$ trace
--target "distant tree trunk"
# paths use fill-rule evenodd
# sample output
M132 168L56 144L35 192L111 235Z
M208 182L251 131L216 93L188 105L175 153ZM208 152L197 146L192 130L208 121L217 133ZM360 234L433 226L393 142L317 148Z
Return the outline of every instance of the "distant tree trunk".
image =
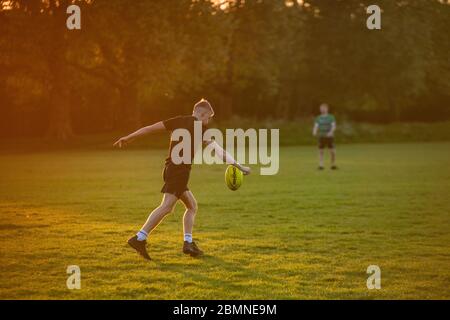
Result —
M115 120L115 129L121 129L132 130L138 128L142 123L141 118L141 114L137 99L137 93L138 95L136 83L126 85L119 87L120 101L119 112L118 116Z
M224 93L221 105L221 113L220 117L223 118L228 118L232 115L233 111L233 96L231 90L232 89L228 90L225 90L225 93Z
M48 53L48 68L50 76L50 116L47 136L60 141L66 141L73 137L73 133L71 119L70 110L68 80L67 68L65 58L67 47L68 32L65 23L65 11L66 7L61 4L57 6L52 2L54 13L52 17L51 30L49 30L49 35L52 40Z
M231 116L233 112L233 96L234 92L233 87L233 79L234 57L234 33L235 31L233 30L230 35L229 41L229 53L228 60L226 64L226 77L225 86L223 92L223 100L221 110L221 118L227 118Z
M64 83L54 83L52 87L50 94L50 121L48 131L48 136L55 139L59 141L64 141L68 140L74 136L71 122L70 107L67 90Z
M287 119L291 116L291 111L290 113L291 108L292 98L291 86L294 85L287 79L283 79L281 82L282 84L279 89L279 91L277 97L276 113L274 115L282 118Z

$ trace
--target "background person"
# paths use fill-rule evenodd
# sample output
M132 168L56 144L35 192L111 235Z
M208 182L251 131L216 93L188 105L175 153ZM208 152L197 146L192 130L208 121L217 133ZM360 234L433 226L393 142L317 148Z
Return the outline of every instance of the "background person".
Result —
M335 163L336 159L336 153L334 141L334 133L336 129L336 122L335 117L331 114L329 114L329 109L328 105L324 103L320 107L320 115L316 117L314 126L313 131L313 136L318 136L319 160L319 164L318 169L323 171L324 167L324 149L326 145L330 151L331 163L331 169L334 170L338 168Z

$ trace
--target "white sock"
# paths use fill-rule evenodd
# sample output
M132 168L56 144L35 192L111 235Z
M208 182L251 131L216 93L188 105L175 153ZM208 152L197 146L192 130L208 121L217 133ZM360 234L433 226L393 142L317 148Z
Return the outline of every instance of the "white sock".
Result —
M192 234L188 233L185 233L184 236L184 241L187 241L188 243L192 243L193 239L192 241Z
M144 230L140 230L136 235L137 235L137 240L139 241L143 241L147 239L148 235Z

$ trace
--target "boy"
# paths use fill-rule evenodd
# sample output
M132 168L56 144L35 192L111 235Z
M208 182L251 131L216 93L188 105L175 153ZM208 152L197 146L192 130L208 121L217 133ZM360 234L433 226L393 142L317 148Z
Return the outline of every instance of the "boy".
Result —
M331 159L331 169L336 171L337 167L335 164L336 152L334 142L334 133L336 129L336 121L333 115L328 113L328 109L329 109L327 104L322 104L320 107L320 113L322 114L316 117L314 126L313 131L313 137L318 135L319 159L319 165L318 169L323 171L324 167L324 147L327 146L330 151Z
M171 139L169 149L169 155L165 162L165 167L163 173L164 185L161 190L163 197L161 204L152 212L143 226L137 234L128 240L128 244L138 252L143 257L148 260L151 260L146 249L146 240L149 234L153 231L166 215L172 212L177 201L181 200L186 208L183 219L184 239L183 252L194 257L202 255L203 253L194 242L192 238L192 233L195 217L197 210L197 203L195 197L188 188L188 184L193 157L199 146L194 144L194 121L201 121L204 131L209 121L214 115L213 109L207 100L202 99L194 105L192 116L179 116L150 125L119 139L113 146L121 148L129 142L140 136L164 130L173 131L176 129L187 129L191 136L191 159L190 163L180 163L172 160L172 151L180 141L175 141ZM245 174L250 174L250 168L243 166L238 163L224 150L214 141L212 140L203 143L207 144L214 143L214 148L217 155L229 163L240 169Z

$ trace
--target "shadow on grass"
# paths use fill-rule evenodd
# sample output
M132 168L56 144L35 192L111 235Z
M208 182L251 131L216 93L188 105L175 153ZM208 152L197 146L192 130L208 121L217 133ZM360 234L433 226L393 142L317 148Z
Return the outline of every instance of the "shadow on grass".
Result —
M196 265L189 264L169 263L162 261L153 261L161 270L173 272L180 274L184 277L197 283L201 283L204 287L215 290L219 288L237 292L237 295L245 295L248 288L248 282L255 281L269 283L273 283L278 281L275 277L271 277L265 273L258 272L252 269L240 266L239 261L227 261L217 256L209 255L205 255L199 258L183 257L179 257L182 259L196 259ZM259 286L262 290L254 291L257 288L253 288L252 295L254 296L267 295L266 290L263 290L264 286Z

